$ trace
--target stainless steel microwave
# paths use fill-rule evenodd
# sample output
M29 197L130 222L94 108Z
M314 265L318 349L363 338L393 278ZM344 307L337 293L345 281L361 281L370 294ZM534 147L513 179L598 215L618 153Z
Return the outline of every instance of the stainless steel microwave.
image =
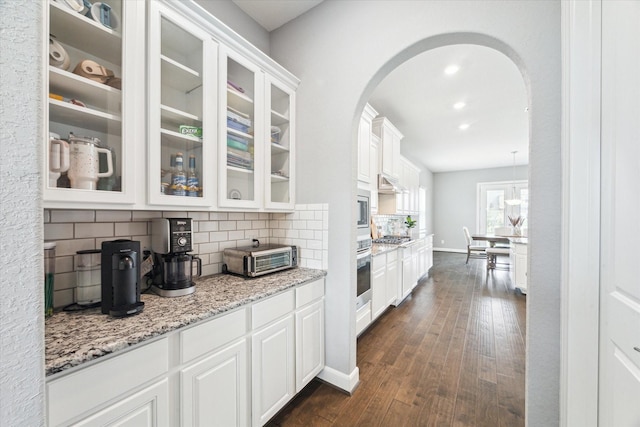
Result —
M370 191L358 189L357 196L357 226L359 230L364 228L369 229L370 225Z

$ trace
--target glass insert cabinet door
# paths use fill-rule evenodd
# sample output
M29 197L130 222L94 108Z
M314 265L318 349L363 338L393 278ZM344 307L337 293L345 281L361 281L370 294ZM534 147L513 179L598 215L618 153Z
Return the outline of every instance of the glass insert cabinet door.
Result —
M264 167L265 121L263 113L264 97L264 74L256 65L221 45L220 50L220 99L219 112L220 116L219 145L219 158L218 203L219 207L242 208L258 208L262 207L263 189L262 185Z
M266 76L266 115L268 136L265 146L266 171L265 200L266 207L276 209L293 209L293 185L295 172L293 159L295 158L293 137L295 133L294 127L295 97L295 92L271 76Z
M136 174L132 170L137 154L144 143L136 126L137 122L144 119L144 93L130 76L137 76L144 68L144 59L135 54L135 50L144 49L144 24L144 3L112 0L107 4L95 3L90 8L88 3L49 1L47 9L48 32L46 41L48 61L45 86L49 96L45 108L44 171L43 175L45 207L70 206L66 203L134 203Z
M155 1L150 4L149 40L149 179L149 203L156 204L186 206L211 206L214 202L215 189L212 185L216 160L215 154L216 126L216 70L217 45L209 36L179 15Z

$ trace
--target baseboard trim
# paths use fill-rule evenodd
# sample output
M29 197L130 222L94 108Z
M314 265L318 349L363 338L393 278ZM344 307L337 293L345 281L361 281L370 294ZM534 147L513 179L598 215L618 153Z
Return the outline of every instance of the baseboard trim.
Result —
M333 386L350 394L355 390L359 383L359 368L357 367L348 375L327 366L316 376L321 380Z
M434 247L433 250L439 252L445 252L460 253L465 254L468 252L465 250L449 248L442 248Z

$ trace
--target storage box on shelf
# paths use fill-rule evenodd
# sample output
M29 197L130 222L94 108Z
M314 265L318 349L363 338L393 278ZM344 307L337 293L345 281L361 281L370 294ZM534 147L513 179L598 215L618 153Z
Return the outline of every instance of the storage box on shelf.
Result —
M46 141L43 145L43 171L44 205L51 208L90 203L134 204L136 183L139 178L132 168L143 148L144 130L138 125L144 118L144 90L136 81L144 70L144 59L137 53L144 49L144 3L112 0L109 11L110 21L102 20L97 13L87 15L76 11L63 2L50 1L47 8L48 38L45 44L50 65L44 81L48 99L44 111ZM132 96L122 97L125 90ZM71 134L79 139L70 141Z
M215 61L218 46L206 32L193 25L188 19L156 2L151 2L149 14L149 159L148 192L150 205L211 206L215 204L214 174L204 165L215 158L216 121L211 114L216 109L215 100L217 71Z

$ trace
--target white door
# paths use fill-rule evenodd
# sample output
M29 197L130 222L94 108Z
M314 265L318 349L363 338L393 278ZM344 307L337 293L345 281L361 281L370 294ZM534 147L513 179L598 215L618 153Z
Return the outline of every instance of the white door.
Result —
M640 266L637 260L637 242L640 235L640 222L637 215L640 210L640 55L640 1L602 1L602 183L601 280L600 358L599 387L599 426L640 427Z

